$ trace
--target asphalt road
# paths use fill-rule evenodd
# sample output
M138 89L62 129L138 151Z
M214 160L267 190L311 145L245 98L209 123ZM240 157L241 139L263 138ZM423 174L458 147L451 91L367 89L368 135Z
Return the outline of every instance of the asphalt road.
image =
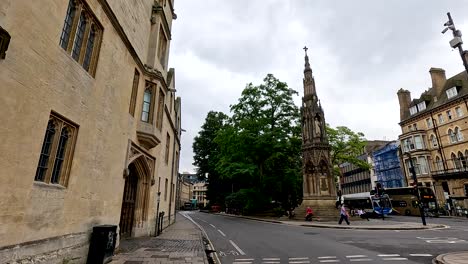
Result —
M449 225L448 229L405 231L386 230L382 231L317 228L284 225L232 217L219 214L210 214L192 211L185 213L204 229L215 249L221 263L247 264L254 263L276 264L283 263L299 264L316 263L354 263L358 262L371 263L430 263L437 255L450 252L468 250L468 219L438 218L428 218L427 223L437 223ZM410 222L421 221L419 217L393 217L393 219Z

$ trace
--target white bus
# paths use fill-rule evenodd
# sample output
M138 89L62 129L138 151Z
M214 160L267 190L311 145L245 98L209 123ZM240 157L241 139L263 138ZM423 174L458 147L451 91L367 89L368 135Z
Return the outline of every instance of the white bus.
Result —
M387 215L392 213L392 208L391 203L389 198L387 194L379 195L375 194L371 196L370 192L362 192L364 193L347 194L343 196L345 205L351 210L355 210L360 209L371 215L376 217L381 216L381 214Z

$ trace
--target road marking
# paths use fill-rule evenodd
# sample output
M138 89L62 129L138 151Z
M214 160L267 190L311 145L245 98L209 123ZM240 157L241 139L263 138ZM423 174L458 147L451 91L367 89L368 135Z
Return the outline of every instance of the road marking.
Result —
M233 262L233 264L250 264L253 262Z
M207 239L209 243L210 248L216 252L214 253L217 260L217 263L221 263L217 253L214 247L205 230L195 221L189 216L185 214L182 213L180 214L189 220L199 228L203 233Z
M280 260L280 258L263 258L264 261L271 261Z
M289 260L307 260L310 258L306 257L298 257L294 258L289 258Z
M467 241L465 240L453 237L415 237L422 240L424 240L428 243L446 243L450 244L459 243L467 243Z
M327 259L336 258L336 256L321 256L323 257L318 257L318 259Z
M331 260L332 259L328 260L320 260L319 262L327 263L334 262L340 262L340 260L335 260L337 259Z
M432 256L432 254L408 254L411 256Z
M389 261L404 260L409 260L406 258L383 258L384 261Z
M223 235L225 238L226 236L222 231L218 229L218 232L222 234L220 235Z
M209 225L212 226L213 228L217 228L212 224Z
M348 256L345 257L349 258L359 258L368 257L365 255L352 255Z
M289 261L289 263L294 264L306 263L310 263L310 261L306 260L308 261Z
M350 261L354 262L354 261L358 262L356 261L372 261L372 259L366 258L361 258L357 259L350 259Z
M281 262L277 261L265 261L267 262L263 262L261 263L268 264L278 264Z
M251 258L248 258L244 259L236 259L233 261L252 261L255 259Z
M237 251L242 255L247 255L231 240L228 241L237 249L235 250L239 250Z
M401 255L397 254L380 254L377 256L382 257L398 257Z

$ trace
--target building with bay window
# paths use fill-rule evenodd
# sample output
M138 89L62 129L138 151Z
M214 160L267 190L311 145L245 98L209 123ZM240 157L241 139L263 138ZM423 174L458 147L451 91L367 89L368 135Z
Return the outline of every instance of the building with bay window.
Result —
M411 185L415 183L410 172L410 158L412 160L419 185L428 186L434 189L440 205L450 202L453 207L468 208L468 166L467 162L468 152L468 102L468 86L467 73L464 71L447 79L444 70L439 68L431 68L429 72L432 80L432 87L422 93L418 98L412 99L409 90L400 89L397 94L400 106L400 124L402 133L399 137L401 148L401 157L407 182Z

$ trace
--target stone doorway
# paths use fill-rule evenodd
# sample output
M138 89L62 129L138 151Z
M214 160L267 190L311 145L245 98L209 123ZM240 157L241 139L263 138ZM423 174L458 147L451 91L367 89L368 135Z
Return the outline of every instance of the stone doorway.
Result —
M137 198L138 177L136 168L134 164L129 164L129 174L126 178L123 196L122 206L120 220L120 236L123 238L132 236L132 231L134 223L136 202Z

